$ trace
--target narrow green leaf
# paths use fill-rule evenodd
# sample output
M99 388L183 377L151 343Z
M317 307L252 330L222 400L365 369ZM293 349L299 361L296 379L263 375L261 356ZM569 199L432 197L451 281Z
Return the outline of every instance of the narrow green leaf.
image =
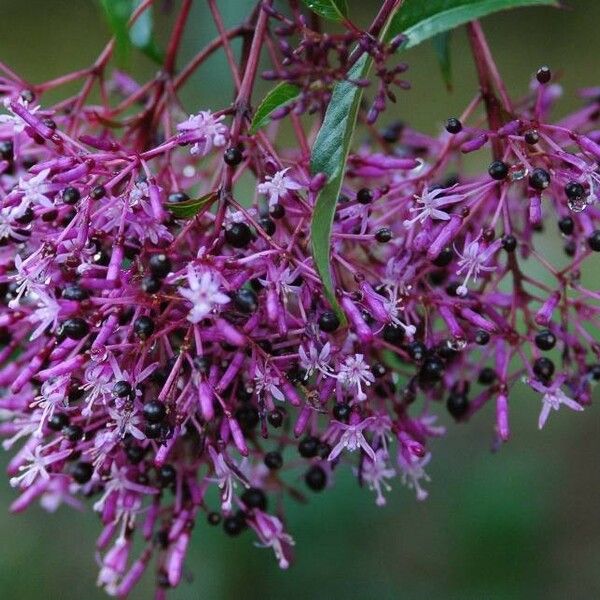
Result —
M163 64L163 53L158 47L153 37L153 21L152 8L150 7L141 14L133 25L129 29L128 22L135 8L140 4L141 0L100 0L100 4L111 31L115 39L117 60L121 65L127 62L132 46L137 48L156 63Z
M177 203L168 203L167 206L168 210L177 218L193 218L205 207L217 200L218 194L216 190L198 198L192 199Z
M452 87L451 48L450 46L451 38L451 31L448 31L435 35L432 40L435 52L437 57L441 72L446 88L450 91Z
M326 297L342 323L346 323L345 316L337 301L330 269L330 257L331 233L334 216L344 174L345 166L357 118L362 92L361 88L348 81L343 81L335 85L325 117L314 144L311 157L311 170L312 174L323 173L328 176L328 181L320 193L314 208L311 229L311 239L314 263L323 282ZM355 64L349 74L351 80L365 78L373 61L365 53Z
M100 0L100 4L110 29L115 39L115 49L118 61L122 63L126 60L129 54L131 43L128 27L128 20L131 15L133 6L131 0Z
M131 43L149 58L158 64L162 64L164 60L163 52L158 47L153 37L153 26L154 28L152 7L148 7L139 17L131 27L129 32L129 36ZM142 0L136 0L135 5L135 9L140 4Z
M409 49L434 36L490 14L507 9L532 6L559 6L559 2L555 0L414 0L405 0L400 11L396 13L389 27L387 39L391 39L399 34L405 34L408 39L404 47Z
M315 13L324 18L335 21L341 21L346 17L348 12L346 0L303 0L304 3Z
M261 128L267 125L271 121L270 116L274 111L287 105L300 95L301 90L298 86L285 82L281 82L268 93L258 106L253 118L250 128L249 133L254 134Z

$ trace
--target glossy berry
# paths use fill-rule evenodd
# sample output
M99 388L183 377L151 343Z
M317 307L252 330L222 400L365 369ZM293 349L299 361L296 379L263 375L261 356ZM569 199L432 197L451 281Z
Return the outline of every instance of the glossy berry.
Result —
M244 504L249 508L253 509L255 508L264 511L267 507L267 498L264 492L257 488L251 487L243 492L241 498Z
M345 403L336 403L333 409L333 414L336 420L343 422L347 422L350 416L352 410L349 404Z
M549 330L544 330L535 335L535 343L537 347L541 350L546 351L551 350L555 345L557 340L555 335Z
M467 412L469 408L469 400L465 394L451 393L448 398L446 404L447 409L451 416L457 420L463 417Z
M551 71L548 66L541 66L536 73L536 77L537 81L541 84L545 84L550 81L552 76Z
M488 172L491 178L499 181L505 179L509 172L509 168L507 164L499 160L495 160L497 161L492 162L488 168Z
M281 468L283 464L283 459L281 453L276 451L272 451L265 454L264 461L265 466L271 470L276 470Z
M242 222L235 222L225 229L225 238L228 244L235 248L244 248L252 241L252 233L248 225Z
M382 227L376 231L375 236L376 241L380 243L386 243L392 240L393 235L391 229L387 227Z
M600 230L596 230L589 236L587 242L590 249L595 252L600 252Z
M382 334L384 340L394 345L399 345L403 340L405 336L404 328L392 324L388 324L384 326Z
M448 247L443 248L433 261L432 261L434 265L441 268L449 265L453 259L454 253L451 247L447 246Z
M600 363L598 364L592 365L589 369L590 376L593 381L600 381Z
M445 126L445 130L452 134L456 134L462 131L463 127L461 121L457 118L451 117L447 119Z
M156 293L160 290L161 286L161 280L153 276L147 276L143 278L141 287L144 292L148 294L152 294Z
M154 321L150 317L146 316L140 316L134 321L133 328L134 332L139 338L144 340L150 337L153 333L155 329Z
M67 415L63 413L56 413L47 420L47 427L53 431L60 431L69 424L69 419Z
M561 233L565 235L572 235L574 231L575 224L573 219L569 216L560 219L558 223L558 227Z
M106 195L106 190L104 186L102 185L97 185L92 189L90 193L90 197L95 200L98 200L102 198Z
M582 184L574 181L570 181L565 185L564 190L567 197L572 200L577 200L582 198L585 194L585 189Z
M371 191L367 188L362 188L357 192L356 199L360 204L367 204L371 203L373 199L373 195Z
M76 204L80 199L81 195L78 189L74 187L70 186L63 190L62 195L62 199L65 204L72 205Z
M428 383L433 383L441 380L444 372L444 365L442 361L434 356L430 358L426 359L421 368L419 374L421 380Z
M231 515L226 517L223 521L223 528L226 534L230 536L236 536L240 534L245 528L245 522L242 516L238 515Z
M517 246L517 239L512 234L508 234L502 237L502 247L506 252L510 253L514 252Z
M489 343L490 339L490 334L486 331L484 329L480 329L475 335L475 343L479 346L484 346Z
M256 312L258 305L258 297L251 289L243 288L233 296L233 302L236 308L243 313L250 314Z
M536 376L537 377L542 380L549 380L554 373L555 369L554 363L549 359L545 357L541 357L536 359L533 366L533 371Z
M338 329L340 325L340 321L336 314L332 311L324 311L319 318L318 323L320 330L329 333L333 332Z
M168 256L164 254L154 254L150 259L148 264L151 273L154 277L158 279L162 279L168 275L171 270L172 265L170 260Z
M423 343L418 341L414 341L409 344L408 348L408 352L410 356L414 361L418 363L422 361L426 355L427 351L426 347Z
M495 382L497 376L496 372L493 368L489 367L485 367L479 372L478 381L481 385L490 385Z
M275 233L276 229L276 225L273 220L267 217L261 217L258 221L258 225L262 228L267 235L271 236Z
M76 482L80 484L84 484L88 482L93 477L94 468L92 464L88 462L77 462L71 470L71 474L73 478Z
M173 466L169 464L165 464L158 470L159 485L164 488L169 486L175 483L177 474L176 470Z
M321 491L326 487L327 481L327 476L323 468L318 465L314 465L305 473L305 480L306 484L311 490L316 492Z
M530 130L528 130L524 135L524 139L526 143L530 145L534 145L538 143L540 138L538 131L534 129Z
M115 396L121 398L125 398L133 395L133 390L131 384L127 381L123 380L119 380L113 385L112 392Z
M316 456L318 451L319 442L318 438L312 436L308 436L301 440L298 446L298 451L301 456L305 458L312 458Z
M62 327L62 331L66 337L76 340L80 340L84 338L89 332L89 327L85 320L77 317L71 318L63 322Z
M270 206L269 211L269 216L273 219L277 220L282 219L285 215L285 207L281 204L277 203Z
M71 424L65 427L62 432L66 439L72 442L76 442L84 438L84 432L81 426Z
M550 184L550 176L548 172L544 169L540 168L535 168L532 172L529 177L529 185L536 190L541 191L547 188Z
M278 428L282 426L284 418L284 412L280 409L276 408L268 414L268 417L267 417L269 424L275 428Z
M166 408L163 402L157 400L153 400L148 402L143 405L143 415L146 421L153 423L157 423L163 421L166 416Z
M152 439L157 439L161 438L164 432L164 428L163 423L159 422L154 423L147 423L144 431L147 438Z
M236 166L240 164L243 159L243 155L239 148L235 147L230 147L225 150L223 157L225 163L230 166Z
M65 287L61 295L62 299L66 300L79 301L77 302L83 301L89 298L89 293L78 285L77 284L73 284Z

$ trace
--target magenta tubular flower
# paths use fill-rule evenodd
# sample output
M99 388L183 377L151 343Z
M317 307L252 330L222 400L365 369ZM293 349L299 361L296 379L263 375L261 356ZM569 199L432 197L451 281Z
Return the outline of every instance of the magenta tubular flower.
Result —
M583 284L580 275L600 253L599 88L583 91L584 107L553 124L549 114L559 95L549 73L538 73L527 96L514 102L504 89L478 24L468 25L483 89L493 81L499 96L491 103L478 99L434 137L395 123L380 131L368 127L340 170L342 187L330 227L332 292L324 287L312 254L314 209L331 182L325 173L311 171L310 142L336 83L351 78L350 69L365 53L375 62L375 86L362 76L354 81L372 100L358 120L372 124L406 86L392 57L404 38L380 43L381 14L367 33L351 27L333 35L310 29L296 2L290 16L261 1L247 23L222 34L187 65L174 66L187 12L179 14L162 72L144 85L109 67L111 44L92 68L28 88L0 64L0 301L0 432L5 450L13 452L7 471L16 496L10 510L20 513L37 500L48 511L89 498L103 525L98 541L99 584L110 594L125 598L148 569L155 568L158 599L181 582L195 526L221 524L226 535L254 535L258 546L271 548L281 569L291 564L293 543L280 499L302 487L326 494L338 469L349 468L382 507L391 488L403 483L424 501L431 439L445 433L435 420L443 411L462 424L487 404L495 403L495 441L508 442L523 380L541 399L539 428L561 407L582 413L600 379L600 343L594 336L600 317L600 292ZM236 97L216 107L192 106L192 115L183 113L179 95L188 77L228 39L243 35L251 39L242 65L231 65ZM264 78L296 85L297 96L273 113L268 129L248 127L259 100L252 94L261 55L273 63ZM566 257L558 266L539 248L542 230L559 230ZM82 91L56 105L44 93L79 79ZM471 152L492 161L488 170L478 174L461 167ZM294 139L278 134L283 118L294 131ZM103 103L93 105L87 95L97 84ZM382 1L383 16L398 2ZM134 20L152 3L140 3Z

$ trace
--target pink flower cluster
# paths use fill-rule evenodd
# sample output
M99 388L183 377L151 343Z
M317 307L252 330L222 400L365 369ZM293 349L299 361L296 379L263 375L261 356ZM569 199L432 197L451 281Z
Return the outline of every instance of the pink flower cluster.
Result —
M272 549L282 569L290 564L294 540L286 530L281 499L326 490L346 463L382 506L392 485L405 484L424 500L429 439L445 433L437 418L446 411L458 421L466 421L488 403L496 404L495 437L498 443L509 439L511 401L529 387L540 397L539 427L561 406L580 412L592 401L592 384L600 379L600 292L584 284L600 251L600 88L585 90L583 108L554 124L548 116L561 91L544 68L534 78L529 96L515 104L503 93L501 117L488 105L489 126L478 117L486 99L479 96L435 138L398 123L364 138L349 157L331 236L331 271L347 327L328 303L311 254L311 219L324 179L309 169L313 125L289 114L297 139L291 145L275 123L266 131L248 135L247 108L262 38L273 14L259 10L249 59L235 106L184 114L176 94L183 80L162 75L142 86L128 79L125 97L120 73L109 81L99 75L106 67L106 54L93 69L35 86L24 82L3 65L0 87L5 109L0 118L0 427L4 449L15 451L9 466L10 483L19 493L11 508L17 513L38 499L48 509L90 497L103 526L97 545L103 559L98 582L109 593L124 598L154 561L159 598L179 583L194 526L219 525L232 537L252 529L260 545ZM43 92L80 77L82 92L55 105L44 105ZM495 157L487 173L472 175L464 166L466 154L491 150ZM555 265L544 244L565 248ZM94 83L100 87L102 101L95 105L88 97ZM140 555L132 555L135 536L145 541ZM219 501L210 501L212 488L219 490Z

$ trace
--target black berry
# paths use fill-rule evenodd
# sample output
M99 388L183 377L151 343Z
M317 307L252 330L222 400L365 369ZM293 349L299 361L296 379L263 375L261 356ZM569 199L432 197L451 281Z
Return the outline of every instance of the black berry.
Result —
M318 322L319 328L323 331L329 333L334 332L340 325L339 319L336 314L332 311L325 311L320 315Z
M501 180L505 179L509 172L509 168L507 164L500 160L496 160L489 165L488 171L489 175L495 180Z
M160 279L165 278L171 270L171 262L167 255L163 254L155 254L150 258L149 263L149 268L151 273L155 278Z
M541 191L547 188L550 184L550 176L548 172L544 169L540 168L535 168L532 172L529 177L529 185L533 188L537 190Z
M445 128L448 132L452 134L456 134L460 132L463 127L461 121L457 118L451 117L446 120Z
M151 336L155 329L154 321L150 317L146 316L140 316L134 321L133 328L135 334L140 338L144 340Z
M555 345L557 340L555 335L549 330L544 330L535 335L535 343L537 347L541 350L546 351L551 350Z
M89 332L89 327L85 320L77 317L65 320L62 325L62 331L66 337L76 340L80 340L84 338Z
M153 400L144 404L143 409L143 414L145 419L149 422L154 423L158 423L164 420L166 416L166 408L163 402L157 400Z
M325 487L327 483L327 476L323 468L318 465L314 465L306 472L305 477L305 481L307 485L311 490L316 491L322 491Z
M228 243L235 248L244 248L252 241L252 233L247 224L239 222L233 222L225 231L225 238Z
M239 148L235 147L231 147L226 149L223 156L224 161L227 165L232 166L236 166L241 163L243 159L243 155Z

